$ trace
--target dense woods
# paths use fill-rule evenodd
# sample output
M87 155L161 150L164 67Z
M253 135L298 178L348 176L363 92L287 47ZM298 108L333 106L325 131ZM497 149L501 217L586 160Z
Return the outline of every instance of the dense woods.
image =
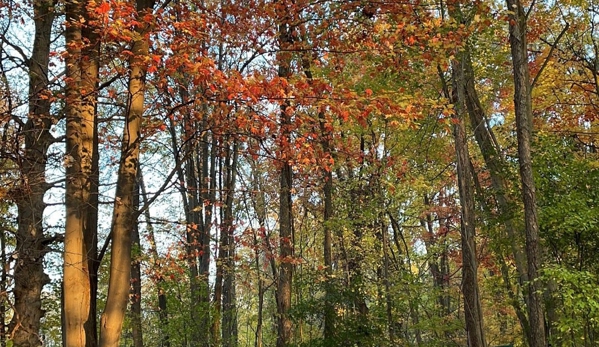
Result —
M599 4L594 0L537 1L385 0L2 0L0 10L0 347L67 346L72 347L455 346L596 346L599 342L599 167L597 140L599 120Z

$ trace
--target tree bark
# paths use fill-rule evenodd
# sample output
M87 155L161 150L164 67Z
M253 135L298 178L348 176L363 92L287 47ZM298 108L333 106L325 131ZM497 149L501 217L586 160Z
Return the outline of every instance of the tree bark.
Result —
M132 252L130 297L131 311L130 309L133 347L144 347L143 338L142 320L141 307L142 290L141 277L141 256L143 252L140 240L139 225L138 221L136 220L132 227L133 227L132 236ZM135 192L133 200L135 211L139 211L140 206L141 184L141 172L138 168Z
M480 299L477 275L477 265L475 235L476 231L475 220L475 203L472 184L473 180L470 168L470 159L466 134L466 130L463 119L464 115L465 94L464 79L461 59L453 62L454 95L453 102L456 107L454 134L456 154L458 183L461 206L461 217L462 273L462 290L464 301L464 309L467 337L469 347L486 347L484 332L483 317Z
M158 306L159 312L158 312L160 324L159 325L161 335L160 347L170 347L170 337L168 331L168 319L167 300L164 285L164 279L162 276L162 268L159 255L156 246L153 226L151 222L150 209L144 209L144 216L150 244L150 248L149 250L151 254L153 263L156 268L155 270L158 274L156 282L156 286L158 299ZM141 195L144 205L148 203L147 193L141 168L138 171L138 176Z
M7 347L7 334L6 325L7 307L6 302L8 298L6 292L7 294L7 277L8 261L6 257L6 247L7 243L6 236L6 227L3 220L0 224L0 347Z
M289 315L291 304L293 269L293 260L294 250L293 237L292 196L291 192L292 186L292 168L287 154L290 135L291 120L288 111L289 104L285 101L281 106L280 117L281 131L280 138L281 148L279 152L280 166L279 176L280 180L279 201L279 266L276 295L277 311L277 326L278 330L276 347L286 347L290 345L292 334L292 322ZM291 58L287 50L293 42L290 19L286 3L284 0L280 5L279 13L278 34L280 52L278 54L278 78L287 79L291 76Z
M105 308L101 318L101 324L100 347L118 347L129 294L131 263L131 227L136 221L136 211L134 211L134 198L139 160L139 147L141 127L141 122L144 110L144 100L146 67L149 50L149 39L147 33L150 24L146 23L136 28L140 36L134 40L132 50L133 55L130 63L129 98L122 143L111 231L112 241L110 275L107 299ZM144 12L150 11L154 4L154 0L138 0L136 9L140 18Z
M323 186L323 202L324 206L323 219L323 255L325 272L327 280L325 284L324 330L323 335L324 340L334 344L336 315L333 302L331 285L329 282L332 277L333 272L332 265L332 229L330 224L333 217L333 201L332 197L333 189L333 177L332 173L333 167L322 168ZM321 139L320 144L326 159L332 158L330 139L329 135L326 129L326 119L323 111L319 111L318 115L319 127ZM304 72L310 84L313 82L313 77L310 60L310 56L304 56L302 60Z
M255 270L258 275L258 307L254 346L255 347L262 347L263 343L263 321L264 305L265 283L264 277L260 273L262 272L260 259L261 255L259 244L260 241L264 242L268 242L268 238L265 240L259 240L257 235L258 231L254 229L253 238L254 244ZM264 191L262 188L262 181L260 177L261 173L258 168L258 163L254 160L250 161L252 172L252 186L255 196L252 200L254 209L258 222L260 233L266 235L266 204ZM271 267L274 275L276 273L276 269L271 259Z
M27 121L17 136L24 141L24 152L19 162L21 173L21 185L9 193L16 203L18 209L16 244L17 257L14 272L14 314L9 325L9 331L13 334L12 338L14 345L20 347L41 346L41 341L39 335L40 321L44 314L41 305L41 289L50 281L43 268L43 257L48 251L43 228L43 217L46 205L43 198L49 187L45 179L48 148L54 140L49 131L55 120L51 115L51 92L48 88L48 68L50 57L50 47L53 23L55 18L54 1L38 0L33 2L33 13L35 32L31 58L27 61L29 70L29 112Z
M497 208L501 216L506 235L509 242L518 277L518 282L521 286L528 282L528 274L526 266L526 257L522 245L524 238L519 235L518 227L515 223L513 209L517 208L512 198L508 193L509 185L506 175L509 165L501 155L501 150L489 125L475 86L474 73L469 49L467 46L463 54L462 65L464 72L466 104L470 122L477 143L482 155L490 177ZM529 331L528 318L524 315L518 314L518 319L522 328L528 337ZM523 308L519 300L510 300L516 312L521 312ZM506 284L506 290L514 295L509 276L503 276Z
M140 258L143 251L141 248L141 244L139 238L139 224L136 220L133 226L133 231L131 239L133 247L133 259L131 263L131 292L130 296L131 300L131 327L133 343L133 347L143 347L143 331L141 323L141 260ZM135 196L133 200L137 210L139 210L139 200L140 191L139 182L138 180Z
M526 248L528 280L526 291L527 299L527 307L530 331L529 343L531 347L546 347L546 341L544 315L544 309L540 292L542 288L542 284L538 281L540 264L539 229L537 217L536 194L532 166L531 144L532 138L532 108L530 75L529 71L526 33L527 29L527 18L520 0L506 0L509 11L509 36L513 68L514 83L515 87L514 100L518 146L518 155L522 197L524 208L524 216L526 235Z
M236 347L238 344L236 302L235 279L235 258L236 248L234 240L234 229L233 200L236 183L238 160L238 143L236 140L231 148L227 148L226 164L225 188L224 224L223 229L226 240L226 256L223 260L224 264L224 271L222 319L222 347Z
M96 256L96 248L93 242L97 228L97 206L92 200L97 200L97 195L92 198L92 191L98 187L93 183L97 167L96 116L96 93L98 77L98 36L94 27L95 21L83 2L70 1L66 5L67 26L65 35L68 55L66 62L66 70L68 81L66 88L66 110L67 122L66 145L66 214L64 268L64 313L66 346L95 346L95 333L90 332L89 343L84 325L90 318L95 320L95 313L90 312L91 305L95 308L95 297L91 296L92 279L90 277L89 265L95 266L90 260Z

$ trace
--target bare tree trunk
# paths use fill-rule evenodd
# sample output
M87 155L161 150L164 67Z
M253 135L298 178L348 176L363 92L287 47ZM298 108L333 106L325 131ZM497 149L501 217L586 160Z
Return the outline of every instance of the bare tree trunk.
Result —
M116 190L113 218L111 231L112 239L110 274L108 293L106 304L101 320L101 326L100 347L117 347L119 343L124 316L126 311L129 292L131 261L131 227L136 221L136 211L134 211L134 198L139 160L139 147L141 127L141 122L144 110L144 101L146 66L146 62L149 52L149 40L146 34L149 23L138 27L139 37L134 40L132 50L133 55L130 64L130 71L128 111L126 116ZM154 4L154 0L137 0L137 11L139 16L152 9Z
M291 166L285 159L280 172L280 200L279 221L280 227L279 231L280 243L280 249L279 253L280 261L277 291L278 330L277 347L286 347L291 343L292 329L292 323L289 316L289 312L291 305L291 296L293 269L292 259L293 255L292 212L291 194L292 178Z
M147 227L147 229L150 245L150 251L155 268L156 267L160 277L157 279L156 288L157 286L158 304L159 312L158 312L160 324L159 325L161 335L160 347L170 347L170 337L168 331L168 315L166 294L164 288L164 280L161 274L161 261L156 248L156 244L153 226L151 222L150 210L147 207L144 211L144 216ZM143 176L141 168L140 168L138 176L142 199L144 204L147 204L148 200Z
M477 266L475 235L476 231L475 222L475 204L472 184L473 180L470 168L470 159L465 127L463 119L464 114L465 92L462 60L453 61L453 75L454 89L453 102L456 107L454 118L458 121L454 126L454 134L457 162L457 171L461 208L461 221L462 269L462 290L464 301L464 309L467 337L469 347L486 347L484 332L483 316L480 299L477 275Z
M6 302L8 298L6 292L7 294L7 276L8 262L6 256L6 227L3 221L0 224L0 293L0 347L6 347L7 345L6 317L7 311L7 307Z
M389 244L388 225L383 222L383 216L381 216L381 231L383 258L383 267L382 271L384 284L384 290L387 324L388 335L391 345L396 345L396 340L395 322L393 319L393 306L391 288L391 282L389 278L389 269L390 265L389 254Z
M510 10L509 15L510 44L513 67L514 83L515 87L514 98L516 121L516 128L518 144L518 154L520 173L522 198L524 206L524 215L526 235L526 246L528 281L526 290L528 315L530 330L530 347L546 347L545 322L545 314L541 294L542 285L538 280L540 263L539 232L537 213L535 185L532 168L531 144L532 138L532 108L530 75L528 65L528 56L526 35L527 27L527 17L519 0L507 0L507 5Z
M517 207L508 193L509 185L506 176L509 165L500 154L501 150L489 125L475 87L474 73L469 49L467 47L463 54L462 66L464 71L466 104L471 126L477 143L482 155L490 176L493 193L505 230L506 237L509 241L518 277L518 283L523 286L528 280L528 273L526 267L526 255L523 250L521 239L515 224L513 209ZM517 314L518 319L523 330L528 337L529 334L529 326L527 317L522 314ZM507 291L510 296L515 296L509 276L503 276ZM523 308L519 300L515 299L510 302L517 312L521 312Z
M255 334L255 340L254 347L262 347L263 335L263 322L264 300L264 281L262 276L258 275L258 307L256 327ZM255 255L255 267L259 275L260 267L259 253L257 249L257 243L258 243L256 234L254 231L254 247L256 248Z
M254 246L255 268L256 272L258 275L258 309L255 336L254 347L262 347L263 343L263 317L264 305L265 283L263 276L259 275L262 270L260 260L261 253L259 247L259 242L257 232L258 231L254 230L253 239L254 237ZM256 161L251 161L252 173L252 186L255 196L256 197L252 200L258 221L259 229L260 233L264 233L266 236L266 205L264 193ZM273 275L274 275L276 268L272 264Z
M67 86L66 113L67 117L66 208L65 248L64 259L64 310L66 346L95 346L95 334L90 331L89 342L84 326L90 318L95 319L95 313L90 312L91 302L95 303L95 296L91 297L91 284L89 266L94 264L90 261L97 254L94 242L97 226L97 202L97 195L91 196L98 189L93 179L98 175L94 170L97 166L96 92L98 80L98 36L95 29L95 21L83 2L68 2L66 6L67 23L66 42L68 55L66 63L69 82Z
M236 246L234 240L234 229L233 200L235 191L238 161L238 143L235 139L232 148L227 148L227 152L225 160L225 194L224 225L223 230L226 234L226 257L224 261L223 307L222 324L222 347L234 347L238 346L237 325L236 296L235 285L235 260Z
M289 315L291 304L293 269L292 258L294 254L293 234L292 199L291 193L292 183L292 167L285 155L286 149L282 147L279 153L280 164L279 219L279 268L276 294L277 310L277 326L278 330L276 347L286 347L290 345L292 336L292 322ZM291 58L285 50L292 44L293 40L291 33L289 11L284 0L280 5L278 29L279 35L279 44L281 51L278 55L278 78L287 79L291 76ZM286 102L281 105L280 119L281 129L281 146L288 144L290 139L290 128L291 119L287 112L290 105Z
M140 241L139 224L137 220L132 226L132 251L130 296L131 308L131 323L133 346L136 347L144 347L143 338L141 308L142 289L141 278L141 268L140 263L143 252ZM138 168L135 194L133 200L135 211L139 211L140 206L141 184L141 172Z
M24 142L24 153L19 162L21 173L21 185L9 193L17 205L18 214L17 225L16 264L14 270L14 313L8 329L12 332L14 345L19 347L42 346L39 335L40 321L44 313L41 307L41 289L50 281L43 269L43 258L48 250L47 244L48 240L44 237L43 218L45 207L44 196L49 187L45 177L48 150L54 139L49 131L54 119L50 114L51 110L50 92L48 88L48 69L53 22L55 17L54 8L54 1L38 0L33 2L33 13L35 32L31 58L27 61L29 70L29 116L18 135Z
M101 259L98 258L98 218L99 196L99 166L97 104L97 96L99 65L100 41L95 26L82 28L82 35L89 40L89 44L84 49L84 54L88 58L81 62L83 74L82 85L85 90L93 90L93 92L88 92L83 99L83 109L88 110L85 112L93 112L94 116L91 125L93 129L91 167L91 171L89 175L89 196L87 214L87 221L85 225L84 236L87 251L89 279L90 283L90 292L89 315L84 327L86 335L86 347L95 347L98 345L97 316L98 271Z

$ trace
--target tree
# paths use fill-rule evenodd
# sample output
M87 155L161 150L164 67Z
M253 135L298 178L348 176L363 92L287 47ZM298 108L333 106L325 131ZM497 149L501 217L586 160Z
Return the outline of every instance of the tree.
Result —
M99 68L98 56L99 50L98 34L96 30L97 20L93 17L95 8L93 3L88 6L82 2L68 2L66 6L67 27L65 36L68 55L66 62L67 79L66 90L66 155L67 159L66 170L66 213L64 259L64 327L67 346L95 346L96 335L85 329L85 324L91 320L95 321L95 310L91 310L96 292L91 289L93 279L91 277L95 265L91 260L97 252L95 246L96 230L97 203L94 205L92 195L97 192L97 187L94 183L95 167L97 170L96 104ZM95 324L90 325L95 331Z
M456 110L454 132L457 160L457 168L458 184L461 206L461 223L462 281L461 285L464 299L464 308L468 345L483 347L487 345L485 339L484 333L483 314L481 306L478 282L478 265L475 238L476 230L475 203L472 180L472 172L470 166L470 158L465 126L463 118L465 114L465 84L462 63L459 58L452 64L454 91L453 99Z
M53 240L44 234L44 212L46 205L43 197L51 186L45 179L48 149L57 140L50 134L50 128L57 121L52 112L52 93L49 87L49 76L50 47L52 40L52 29L56 14L54 1L39 0L32 2L35 33L30 57L24 58L29 72L28 113L25 123L16 114L11 117L19 126L17 137L19 144L17 148L23 148L23 152L18 154L17 164L20 172L20 184L10 192L10 196L17 206L18 213L17 224L16 264L14 271L14 313L9 327L14 345L26 347L41 346L41 340L38 334L43 313L41 305L41 291L50 280L43 270L43 259L48 250L48 245Z
M531 151L532 133L532 107L530 74L528 65L527 26L527 16L522 5L519 0L507 0L509 10L510 44L511 50L515 91L514 92L514 100L516 119L516 127L518 146L518 157L520 174L526 236L526 248L528 280L527 289L527 308L530 330L529 340L532 347L539 347L546 346L545 323L545 314L540 291L542 290L541 283L538 279L541 262L540 246L535 184L533 174Z
M111 232L112 244L110 266L110 278L106 305L101 320L100 347L114 347L118 346L129 295L129 287L131 268L131 226L136 223L136 213L134 203L135 190L139 165L139 154L141 126L144 110L145 82L149 52L149 32L152 16L151 12L154 6L154 0L138 0L135 8L138 18L146 24L136 27L136 35L133 39L132 54L129 64L130 73L129 78L127 109L123 131L121 154L118 172Z
M286 347L290 345L292 334L292 323L288 313L291 307L291 297L293 273L293 223L291 190L293 186L291 160L288 156L288 148L290 141L291 114L293 110L288 102L281 102L280 123L280 170L279 174L280 180L279 203L279 266L276 296L278 320L278 328L277 347ZM292 21L289 6L285 0L279 6L277 13L278 23L278 41L280 52L278 58L278 76L284 84L291 76L291 58L287 50L293 42L291 25Z

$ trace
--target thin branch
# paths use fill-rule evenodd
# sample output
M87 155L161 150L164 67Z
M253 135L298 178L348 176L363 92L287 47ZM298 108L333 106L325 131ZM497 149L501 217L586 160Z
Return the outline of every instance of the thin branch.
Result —
M535 77L534 78L531 84L531 92L542 73L550 60L555 49L560 40L565 33L569 28L569 21L568 23L567 21L565 26L554 42L551 46L550 50L539 71Z
M525 15L525 19L528 20L529 16L531 13L535 5L536 1L537 0L533 0L530 5L528 10L527 10Z
M112 238L112 230L108 235L104 242L104 243L98 256L97 261L99 263L101 262L107 250Z

